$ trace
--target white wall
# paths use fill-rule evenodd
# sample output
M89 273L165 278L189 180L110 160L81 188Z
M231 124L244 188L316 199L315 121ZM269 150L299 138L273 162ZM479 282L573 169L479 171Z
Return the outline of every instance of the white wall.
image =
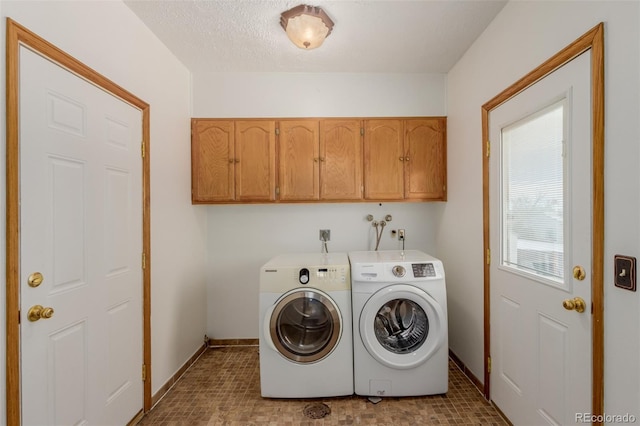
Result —
M605 197L605 411L609 414L633 414L640 419L638 382L640 359L639 300L638 294L618 289L613 284L613 256L619 253L638 257L640 253L640 170L637 165L640 158L640 90L639 41L640 15L638 2L541 2L515 1L508 4L448 74L448 96L449 200L445 205L437 240L438 252L445 263L453 266L448 269L450 347L479 379L483 380L483 304L482 187L481 105L600 22L605 21L605 106L606 110Z
M378 220L390 213L393 217L381 240L380 249L400 249L399 241L391 239L390 229L405 228L407 233L406 249L417 249L436 254L435 235L443 203L340 203L200 206L208 215L209 276L207 297L208 307L207 334L213 338L258 338L259 269L261 265L277 254L293 252L321 252L318 232L320 228L332 230L329 251L369 250L374 248L374 229L364 218L370 213ZM193 74L194 117L317 117L434 116L446 115L445 96L446 76L439 74L411 74L401 75L379 74L317 74L283 73Z
M371 223L366 221L367 214L372 214L377 221L383 219L389 213L394 219L385 227L379 250L402 249L401 243L391 237L391 230L402 228L406 230L405 248L422 250L428 253L435 253L435 228L442 203L352 203L346 204L226 205L202 207L208 210L209 267L210 277L208 284L208 312L207 333L214 338L258 338L259 269L264 263L277 254L297 252L321 252L318 229L331 229L331 239L328 245L329 252L345 252L353 250L373 250L375 246L375 231Z
M206 216L204 211L190 204L190 73L157 39L121 1L2 1L2 32L1 46L5 46L5 17L10 17L128 90L151 105L151 188L152 368L152 392L156 392L200 346L205 332L206 314L205 290ZM0 174L1 224L3 234L5 223L5 172ZM0 258L4 259L6 249L3 235ZM0 309L4 311L5 292L1 291ZM0 364L4 365L5 350L0 348ZM1 78L4 82L4 53ZM3 410L5 399L3 395L0 399ZM3 329L5 315L0 313ZM5 92L2 84L3 109ZM0 385L3 391L5 383L3 379ZM2 148L4 153L4 130Z
M446 76L442 74L364 74L342 73L193 73L193 101L195 117L238 118L243 117L341 117L430 116L445 115L446 87Z

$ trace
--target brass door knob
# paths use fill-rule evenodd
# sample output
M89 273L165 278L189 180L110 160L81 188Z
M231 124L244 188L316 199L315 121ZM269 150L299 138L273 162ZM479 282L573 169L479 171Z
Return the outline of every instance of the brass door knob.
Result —
M48 319L52 317L54 313L54 309L50 307L44 307L40 305L34 305L29 309L28 313L28 317L29 321L33 322L37 321L41 319Z
M586 308L586 304L584 300L580 297L576 297L572 299L567 299L563 301L563 307L568 310L574 310L580 313L584 312Z

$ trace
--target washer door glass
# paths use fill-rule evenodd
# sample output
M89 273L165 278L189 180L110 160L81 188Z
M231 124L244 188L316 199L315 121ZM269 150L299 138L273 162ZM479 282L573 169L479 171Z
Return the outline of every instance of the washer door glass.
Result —
M429 330L429 321L426 313L419 304L409 299L402 298L388 301L377 312L374 323L374 329L377 340L383 347L393 353L399 354L408 353L415 351L423 345L427 338Z
M341 323L339 310L331 298L321 291L314 289L302 289L288 293L277 302L270 320L270 333L275 346L282 355L295 362L306 363L318 361L330 354L337 345L341 332Z
M398 369L408 369L413 368L425 362L439 349L446 346L447 319L445 312L437 301L425 291L411 285L403 284L392 284L371 295L365 304L360 315L359 325L362 342L367 351L380 363L388 367Z

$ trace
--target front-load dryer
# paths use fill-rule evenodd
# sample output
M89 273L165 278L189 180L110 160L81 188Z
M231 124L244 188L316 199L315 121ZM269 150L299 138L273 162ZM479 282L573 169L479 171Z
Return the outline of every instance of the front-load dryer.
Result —
M395 251L348 252L351 265L354 350L354 388L357 395L380 397L442 394L448 392L448 330L445 276L442 262L418 250Z
M308 398L353 395L353 360L350 265L346 253L297 253L277 256L262 266L260 273L259 349L261 396L271 398Z

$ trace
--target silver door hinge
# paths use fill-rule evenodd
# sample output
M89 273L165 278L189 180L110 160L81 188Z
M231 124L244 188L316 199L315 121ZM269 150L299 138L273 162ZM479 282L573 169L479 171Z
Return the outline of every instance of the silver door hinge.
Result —
M486 157L489 158L490 156L490 142L488 139L486 142Z
M280 134L280 132L279 128L276 128L275 130L275 134L278 135Z
M490 374L492 370L492 362L491 357L488 357L487 362L487 372Z
M146 269L146 253L143 252L142 255L142 269Z
M142 381L146 381L146 366L144 363L142 366Z
M361 136L364 136L365 131L364 128L361 128L360 131Z
M491 256L490 249L487 249L486 254L486 264L489 265L491 264Z
M143 139L141 142L141 155L143 159L145 156L145 142Z
M275 194L278 195L280 194L280 189L281 188L277 187L275 189Z

